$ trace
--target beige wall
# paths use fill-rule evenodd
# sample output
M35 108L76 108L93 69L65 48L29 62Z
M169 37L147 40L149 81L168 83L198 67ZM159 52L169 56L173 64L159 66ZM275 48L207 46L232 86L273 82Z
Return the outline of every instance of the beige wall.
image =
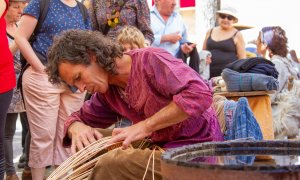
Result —
M196 43L198 42L196 42L196 38L195 21L195 8L185 8L180 10L180 13L182 16L186 26L187 26L188 34L189 41Z

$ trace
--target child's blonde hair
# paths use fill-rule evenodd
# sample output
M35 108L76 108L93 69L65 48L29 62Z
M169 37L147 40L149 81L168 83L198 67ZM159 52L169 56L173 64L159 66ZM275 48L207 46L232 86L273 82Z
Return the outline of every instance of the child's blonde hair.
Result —
M119 32L117 37L117 41L121 44L125 44L127 43L132 45L134 44L138 46L140 48L144 48L145 46L145 40L144 36L140 30L133 26L124 26Z

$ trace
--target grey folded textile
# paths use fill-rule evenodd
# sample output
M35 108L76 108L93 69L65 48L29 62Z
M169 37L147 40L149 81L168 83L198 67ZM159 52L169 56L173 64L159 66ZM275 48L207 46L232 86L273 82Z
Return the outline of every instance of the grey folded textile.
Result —
M233 92L237 92L244 91L242 92L251 91L264 91L277 90L278 88L278 80L271 76L267 76L263 74L247 73L239 73L230 69L226 68L225 68L222 73L222 77L224 80L226 85L227 91Z

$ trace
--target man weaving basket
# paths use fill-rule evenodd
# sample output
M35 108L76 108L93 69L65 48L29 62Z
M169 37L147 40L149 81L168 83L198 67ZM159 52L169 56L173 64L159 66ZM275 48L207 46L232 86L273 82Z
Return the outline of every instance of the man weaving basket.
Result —
M56 84L65 83L82 91L87 91L93 94L90 100L85 102L81 109L70 116L65 123L65 131L64 146L70 146L74 153L104 136L94 128L106 128L112 125L121 117L125 117L132 121L134 125L123 128L115 128L112 132L112 137L109 143L122 142L123 148L108 152L100 159L90 175L90 179L142 179L149 158L153 151L149 149L138 149L126 148L132 143L150 136L151 143L165 149L191 144L212 141L222 141L223 137L212 105L212 93L210 87L196 72L164 50L156 48L147 48L134 50L123 54L120 45L105 37L99 32L76 30L69 30L55 38L54 42L48 53L49 65L47 69L50 82ZM155 160L154 173L156 179L161 179L160 168L160 151L156 151L154 156ZM152 177L149 172L146 177Z

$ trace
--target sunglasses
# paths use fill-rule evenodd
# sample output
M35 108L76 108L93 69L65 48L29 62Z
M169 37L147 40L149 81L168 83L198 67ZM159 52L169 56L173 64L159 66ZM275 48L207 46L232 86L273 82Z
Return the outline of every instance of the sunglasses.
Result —
M226 18L231 21L232 20L233 20L236 18L230 15L223 14L219 14L219 16L221 19L225 19Z

